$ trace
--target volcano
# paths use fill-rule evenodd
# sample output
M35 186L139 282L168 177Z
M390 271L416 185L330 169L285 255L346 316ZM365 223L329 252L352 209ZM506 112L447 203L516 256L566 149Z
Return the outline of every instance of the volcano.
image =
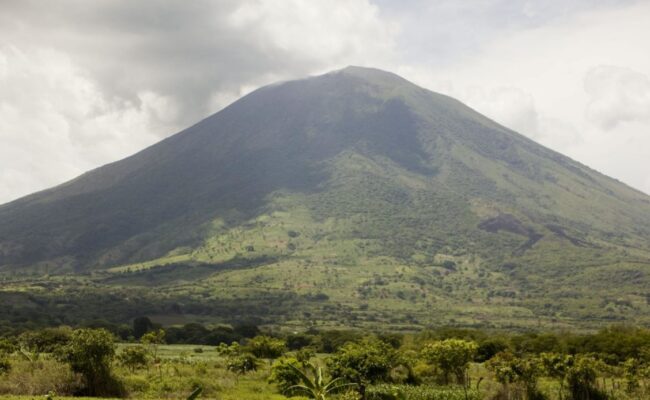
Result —
M150 283L169 287L179 281L201 281L208 290L239 285L252 293L261 287L313 295L347 304L371 303L370 308L382 309L382 298L428 307L465 304L471 318L477 318L479 305L492 304L533 319L540 315L577 318L615 318L626 313L649 317L650 257L650 197L502 126L452 98L423 89L394 74L371 68L350 67L322 75L264 86L200 122L132 156L91 171L71 181L0 206L0 271L63 275L102 271L123 284L174 269L174 278ZM195 276L197 266L208 268Z

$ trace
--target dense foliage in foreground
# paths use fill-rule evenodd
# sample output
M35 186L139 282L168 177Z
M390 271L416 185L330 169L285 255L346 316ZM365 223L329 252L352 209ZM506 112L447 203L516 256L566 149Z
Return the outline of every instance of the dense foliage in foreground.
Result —
M536 400L541 399L591 400L606 399L640 399L649 397L650 369L650 330L631 327L612 327L590 335L559 333L503 334L472 330L445 329L431 330L406 335L349 331L312 331L286 334L247 329L254 336L231 342L223 341L216 346L166 344L167 338L197 327L177 327L164 330L149 325L137 340L132 337L130 343L116 343L116 336L105 329L59 327L33 331L0 339L0 395L82 395L142 398L185 398L200 387L202 398L237 399L280 399L293 396L321 399L417 400L508 399ZM146 320L135 320L135 327L147 326Z

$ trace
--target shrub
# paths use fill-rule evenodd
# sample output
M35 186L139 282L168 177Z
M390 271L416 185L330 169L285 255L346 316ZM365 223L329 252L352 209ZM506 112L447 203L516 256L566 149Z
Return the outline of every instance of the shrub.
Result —
M303 334L291 334L286 337L286 344L289 350L298 350L311 345L313 341L313 337L309 335Z
M362 391L367 384L389 380L389 374L391 370L396 364L396 352L391 346L382 341L372 338L364 338L360 343L348 343L342 347L331 357L327 360L327 364L333 377L338 378L342 378L347 381L357 383Z
M133 320L133 334L136 339L140 339L143 335L152 330L153 330L153 324L148 317L138 317Z
M20 335L19 339L20 346L32 352L41 353L53 353L60 347L69 343L72 333L72 329L68 327L59 327L57 328L47 328L36 331L29 331Z
M17 348L14 343L4 338L0 338L0 354L10 354L14 353L17 349Z
M73 371L81 375L85 389L84 393L92 396L111 395L120 395L124 392L121 386L111 374L111 364L115 356L115 346L112 334L104 329L78 329L73 332L69 343L57 350L57 357L60 361L68 363Z
M261 358L267 358L274 359L280 357L286 349L285 341L267 336L256 336L247 342L247 347L254 356Z
M240 374L244 374L251 371L255 371L258 366L258 361L256 357L251 354L246 353L238 355L231 357L229 357L226 365L228 370L235 373Z
M629 393L635 392L634 391L639 388L639 376L641 371L641 365L638 359L630 358L624 362L622 366L623 371L623 375L625 379L626 383L626 391Z
M13 360L11 369L5 373L0 382L0 394L38 396L47 394L51 391L55 392L60 395L73 395L79 391L82 387L80 376L72 372L69 366L52 359L45 358L39 360L34 366L30 361L22 360Z
M466 390L460 387L444 387L423 385L419 386L405 385L380 384L367 387L366 393L366 400L400 400L404 399L413 400L480 400L481 397L478 391L471 389Z
M516 357L510 353L500 353L487 362L487 368L493 371L498 382L503 385L501 391L505 394L507 398L517 398L519 392L523 392L526 400L542 400L546 398L539 390L537 386L538 379L543 370L541 362L536 359L524 359Z
M149 332L143 335L140 340L142 344L146 345L149 349L155 361L158 361L158 346L165 343L165 331L161 329L158 330Z
M497 338L490 338L481 342L478 346L476 355L475 360L478 362L483 362L487 361L499 353L508 350L508 345L503 339Z
M454 375L458 383L465 383L465 375L470 361L474 359L478 346L475 342L458 339L447 339L440 341L432 342L425 345L421 352L422 358L442 371L445 385L449 383L449 376Z
M147 350L142 346L130 346L123 349L117 357L121 365L127 368L133 373L136 369L145 367L148 363L149 359L149 355Z
M216 349L217 353L222 356L229 357L230 357L241 354L242 350L240 344L234 341L231 345L227 345L224 343L219 344Z
M302 349L296 352L295 353L295 357L301 364L305 364L309 362L315 355L314 351L309 349Z
M576 356L570 358L570 364L566 374L567 387L569 392L569 398L573 400L601 400L608 399L607 395L595 386L597 376L597 372L601 367L601 363L593 358L588 356Z
M11 369L11 364L8 357L0 353L0 375L2 375L8 373Z
M291 394L289 390L292 386L298 385L301 381L301 377L295 368L300 368L302 363L297 359L293 357L285 357L275 361L271 368L271 374L269 378L269 382L276 384L280 393L287 395Z

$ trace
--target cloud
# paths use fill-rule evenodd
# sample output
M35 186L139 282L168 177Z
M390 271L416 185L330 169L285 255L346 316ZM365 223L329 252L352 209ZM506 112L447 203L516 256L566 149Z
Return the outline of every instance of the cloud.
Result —
M215 93L239 96L243 86L258 86L278 80L302 76L353 60L363 60L374 63L390 54L395 27L378 18L377 7L365 0L314 2L303 0L272 1L268 0L237 0L178 2L155 0L132 1L126 0L64 0L46 3L30 0L8 1L0 20L0 32L10 44L18 46L30 45L53 48L66 54L95 81L104 94L138 102L138 93L146 90L175 98L178 107L176 123L187 125L216 111L209 108ZM163 137L171 132L157 132Z
M650 77L627 68L612 66L598 66L588 71L584 79L585 90L589 97L586 113L587 118L605 130L610 131L622 123L633 121L650 122Z
M478 109L483 113L490 116L494 119L514 130L534 138L540 136L539 125L539 117L533 96L529 93L519 88L503 86L488 89L478 86L472 86L467 89L466 93L458 95L462 98L472 107Z
M0 17L0 166L0 203L64 181L89 169L124 157L209 115L257 87L278 80L299 77L352 63L380 64L394 55L396 27L379 18L377 7L365 0L302 1L238 0L179 2L156 0L131 1L125 0L65 0L44 3L32 0L4 0Z
M325 2L302 0L234 0L178 2L159 0L60 0L52 3L32 0L3 0L0 20L0 203L60 183L86 170L126 156L205 117L263 84L322 72L352 64L373 66L395 71L425 87L456 97L492 118L555 149L640 188L647 187L650 140L647 97L650 53L644 51L649 34L650 3L631 0L591 0L532 2L489 0L476 2L409 0L333 0ZM602 156L616 148L616 157Z
M150 132L157 127L168 126L167 111L171 100L151 92L138 93L138 104L108 99L91 80L85 78L66 55L56 51L38 49L24 50L13 47L0 47L0 143L0 185L3 189L0 193L0 202L47 187L64 179L68 179L100 164L107 163L157 141L158 137Z
M650 53L643 50L650 35L650 2L627 2L607 4L601 2L598 8L581 7L575 12L563 13L553 12L533 23L522 23L499 32L486 31L488 38L462 57L434 66L413 64L402 69L406 76L427 87L454 96L501 123L520 132L549 147L637 188L644 188L650 175L648 164L650 157L650 121L647 117L646 87L650 69ZM504 7L503 3L496 1L494 7ZM484 33L479 30L473 36L480 36ZM617 66L603 70L601 66Z

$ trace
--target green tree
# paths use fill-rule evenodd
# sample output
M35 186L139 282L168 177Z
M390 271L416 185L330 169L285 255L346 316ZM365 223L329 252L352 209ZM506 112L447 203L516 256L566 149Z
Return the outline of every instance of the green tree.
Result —
M149 332L143 335L140 340L142 344L148 347L152 355L155 362L158 362L158 349L160 345L165 343L165 331L161 329Z
M112 375L111 364L115 356L115 346L114 339L111 333L104 329L79 329L72 332L69 344L58 348L57 357L60 361L68 363L73 371L79 373L82 377L86 393L91 396L114 395L121 395L123 391L119 384Z
M631 393L638 389L640 385L639 382L639 377L641 370L641 365L640 361L634 358L628 358L622 365L623 375L626 382L626 389L628 393Z
M365 338L358 342L350 342L344 345L326 361L333 378L341 378L349 382L353 382L357 384L362 395L364 394L366 385L377 382L388 380L391 369L396 365L397 357L396 351L388 344L374 338Z
M0 353L0 375L2 375L8 373L11 369L11 363L8 357L5 353Z
M153 324L148 317L138 317L133 320L133 334L136 339L140 339L144 335L150 331L154 329Z
M15 346L7 340L3 338L0 338L0 375L7 373L11 370L11 364L9 359L9 355L15 351Z
M133 373L136 369L146 367L149 361L149 353L147 349L142 346L130 346L125 348L118 354L117 358L121 365L127 368Z
M6 354L8 355L13 353L18 349L16 345L12 342L5 338L0 338L0 354Z
M454 375L458 383L464 383L467 370L470 362L474 359L478 346L475 342L458 339L445 339L447 340L438 341L425 344L421 352L422 358L442 371L445 384L448 384L450 375Z
M267 336L256 336L248 341L247 346L250 352L257 357L260 358L274 359L280 357L286 350L286 346L285 341Z
M241 354L242 350L241 346L236 342L234 342L229 345L224 344L226 343L221 343L217 346L216 350L218 354L222 356L229 357Z
M493 371L498 382L502 384L505 391L509 393L514 389L515 393L522 389L526 400L542 400L546 398L538 389L538 378L543 374L543 367L541 361L535 358L519 358L508 352L501 352L489 360L486 365L488 369ZM514 388L510 387L512 383L516 386Z
M22 334L18 339L21 348L37 353L52 353L56 351L56 349L67 344L70 340L72 333L72 329L68 327L59 327L55 328L46 328L35 331L29 331Z
M489 338L484 340L479 343L475 360L479 362L483 362L487 361L499 353L504 352L508 349L508 344L504 339L498 338Z
M561 400L565 390L565 380L567 372L573 360L573 356L566 355L555 353L542 353L540 356L540 361L546 375L552 378L558 379L560 384L559 391L559 397Z
M269 378L269 382L276 384L280 393L282 393L288 396L291 395L289 388L299 384L301 381L301 376L296 372L296 368L300 368L303 364L296 357L283 357L274 362L271 368L271 374Z
M566 375L567 387L569 391L570 400L603 400L609 397L595 386L598 370L602 368L602 363L590 356L579 355L568 358L569 364Z
M253 355L249 353L242 353L244 354L239 354L228 357L226 365L227 369L230 371L240 375L246 374L248 372L257 370L258 366L258 362L257 358Z

